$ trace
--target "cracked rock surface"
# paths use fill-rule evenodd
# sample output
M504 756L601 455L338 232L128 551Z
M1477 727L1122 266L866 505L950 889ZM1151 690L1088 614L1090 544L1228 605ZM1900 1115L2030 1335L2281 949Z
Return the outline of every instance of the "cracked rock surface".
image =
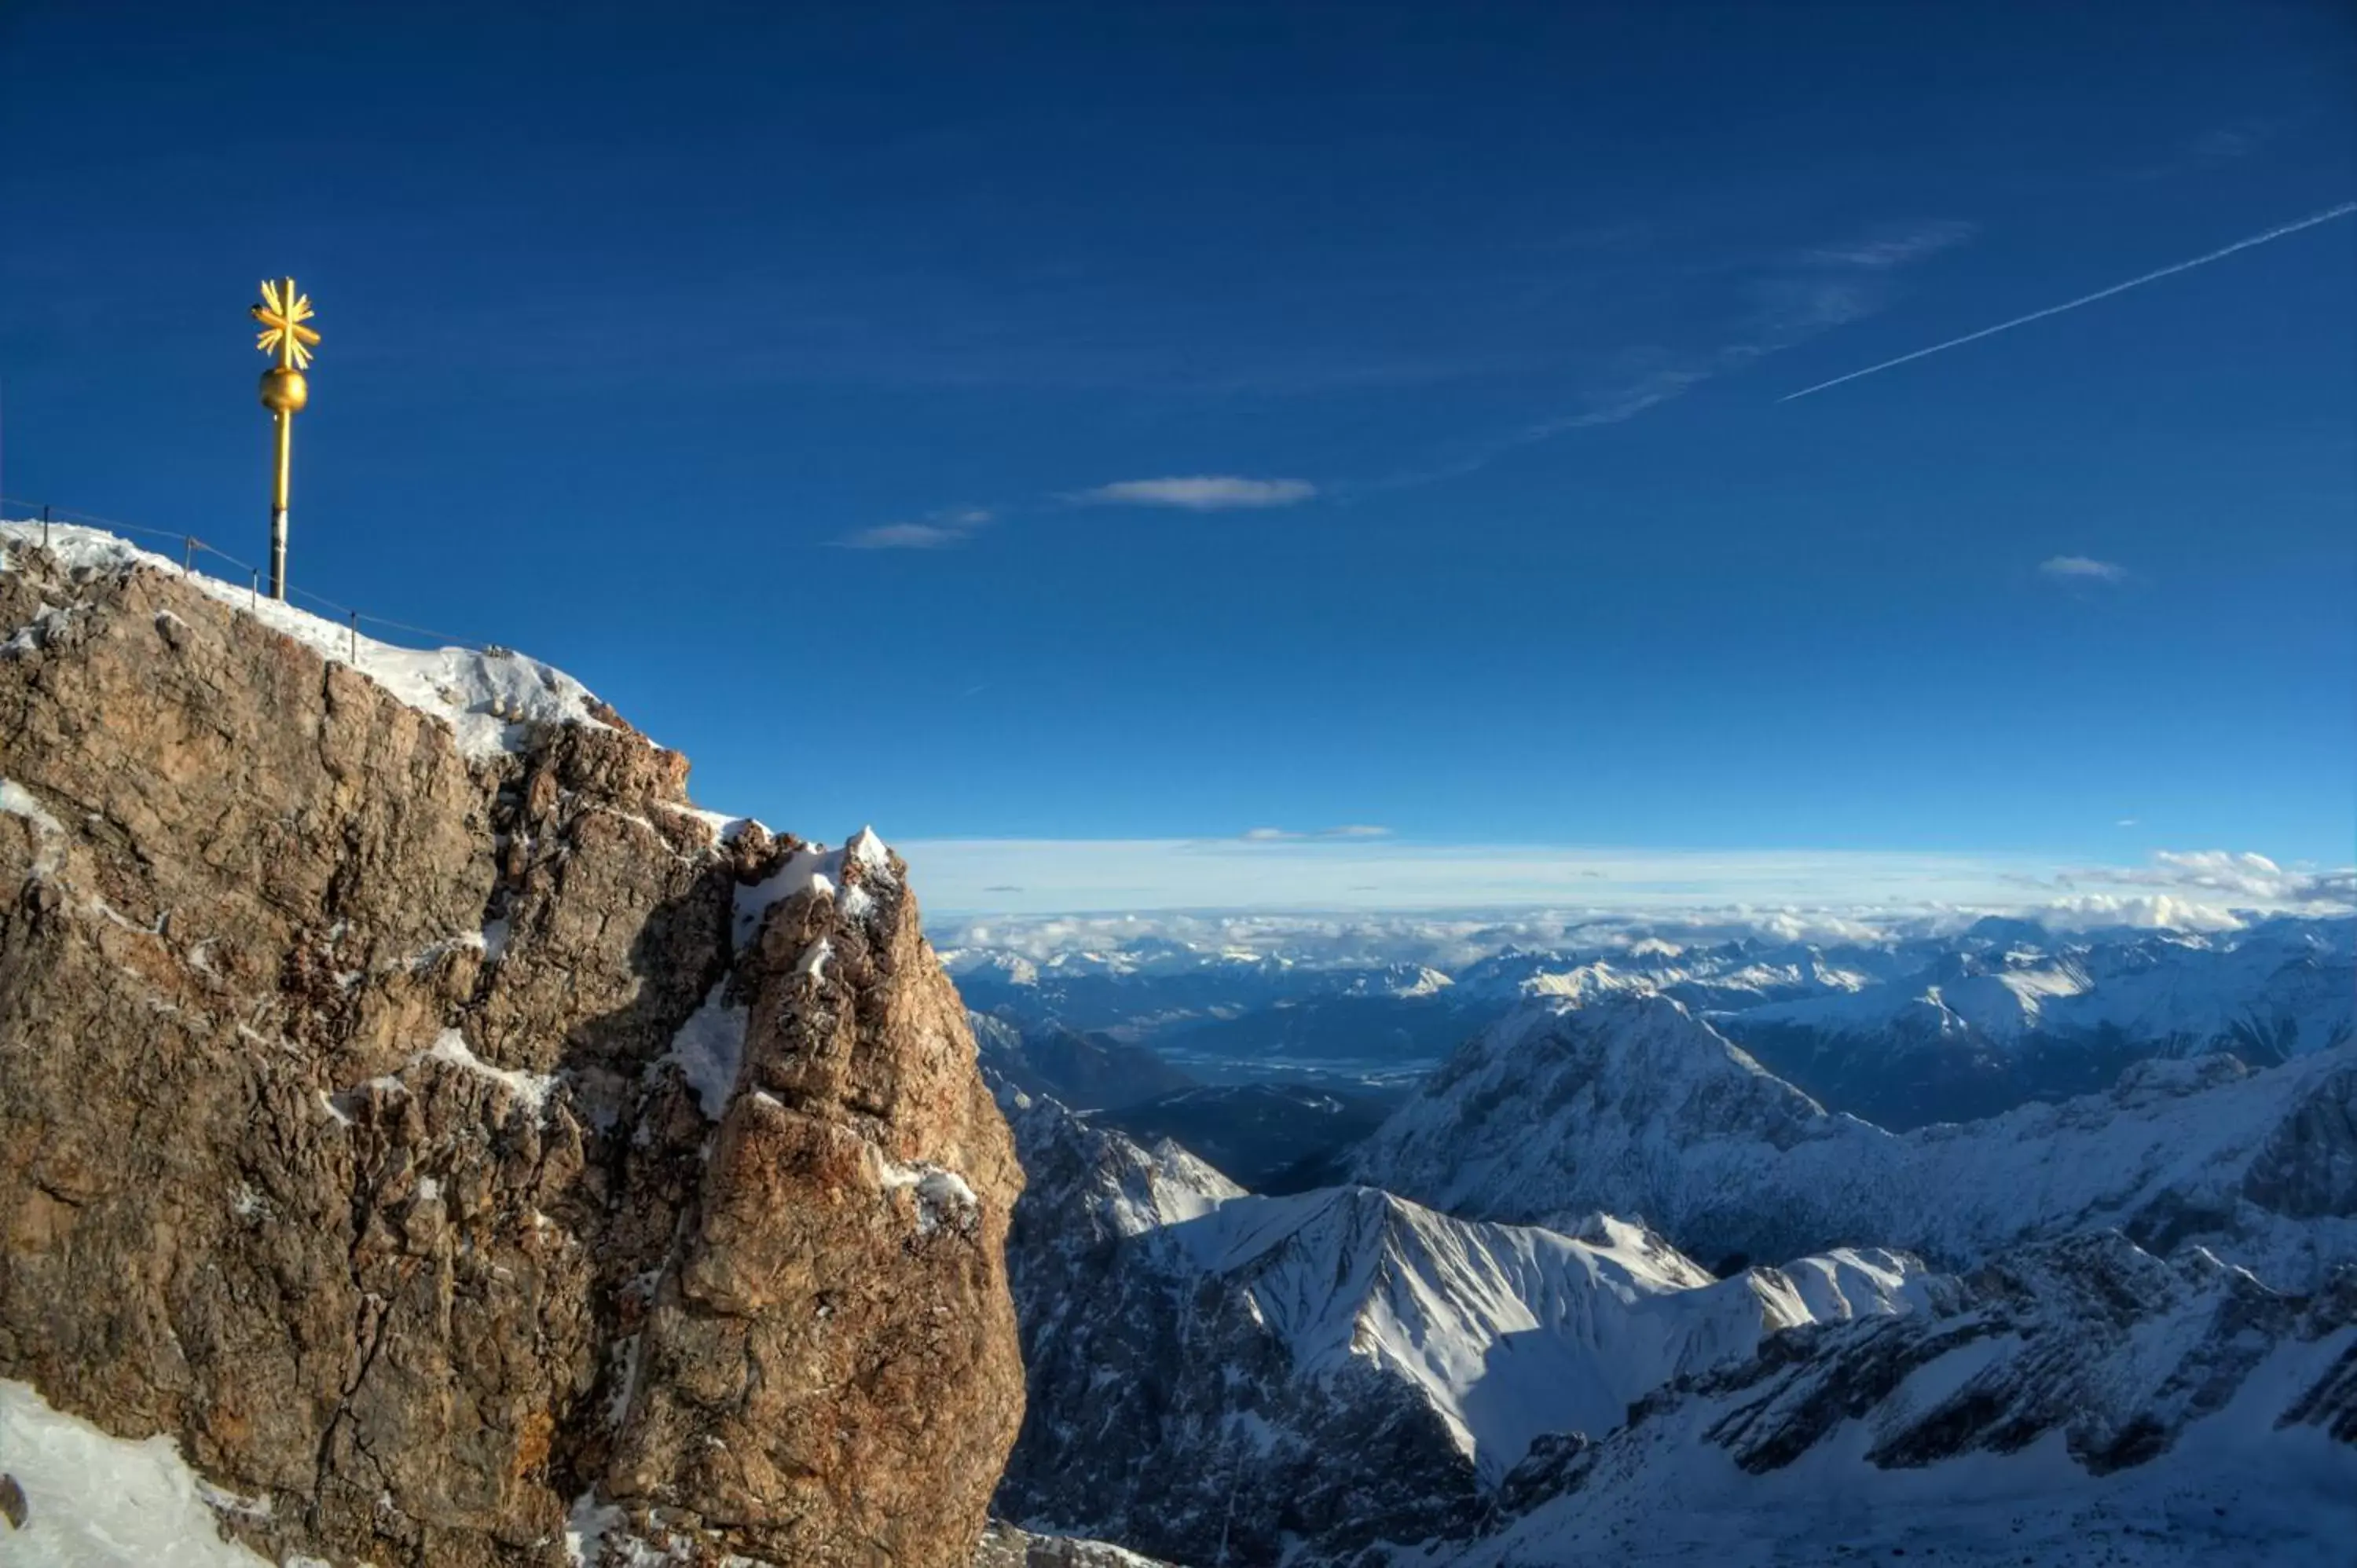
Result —
M942 1568L973 1562L988 1498L1021 1415L1022 1379L1002 1249L1020 1176L955 993L922 938L902 864L869 834L832 854L746 823L724 832L686 801L686 762L621 723L514 723L505 750L469 757L445 725L351 668L152 565L79 564L17 543L0 575L0 1369L117 1436L167 1435L209 1482L248 1501L223 1522L259 1552L385 1565L563 1564L569 1520L595 1514L688 1562L737 1556L829 1568Z

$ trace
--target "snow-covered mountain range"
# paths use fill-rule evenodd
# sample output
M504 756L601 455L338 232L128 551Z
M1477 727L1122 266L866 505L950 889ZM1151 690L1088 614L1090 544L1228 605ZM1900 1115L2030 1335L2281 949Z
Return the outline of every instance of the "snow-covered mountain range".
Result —
M2016 1250L1972 1274L1926 1311L1793 1330L1769 1342L1755 1359L1684 1380L1641 1402L1618 1433L1547 1444L1508 1480L1482 1539L1443 1551L1452 1568L1515 1568L1589 1563L1754 1564L1908 1560L2064 1568L2245 1563L2326 1567L2346 1563L2357 1517L2357 1265L2347 1262L2315 1294L2288 1295L2193 1247L2164 1262L2115 1233L2093 1233Z
M1006 1095L1030 1181L1009 1245L1030 1381L1030 1412L998 1499L1001 1510L1027 1524L1102 1535L1179 1562L1276 1563L1296 1548L1317 1559L1470 1530L1506 1474L1547 1434L1616 1429L1630 1404L1674 1378L1750 1359L1765 1337L1796 1325L1920 1309L1945 1291L1913 1258L1878 1251L1843 1251L1719 1280L1643 1228L1596 1214L1562 1231L1459 1220L1367 1187L1331 1188L1278 1198L1249 1196L1171 1144L1147 1148L1042 1100Z
M2035 929L1997 929L1984 942L1943 950L1902 979L1714 1013L1724 1029L1777 1070L1831 1103L1895 1128L1987 1114L2033 1098L2053 1098L2104 1087L2125 1066L2144 1058L2227 1051L2256 1065L2279 1062L2349 1040L2357 1027L2357 977L2348 921L2275 921L2228 939L2152 932L2100 943L2057 943Z
M2280 921L2224 940L2158 932L2099 943L2056 943L2040 932L2006 933L2024 940L1958 943L1905 978L1877 984L1825 985L1820 994L1762 1004L1741 1014L1745 1026L1798 1026L1830 1035L1970 1035L2010 1047L2040 1032L2063 1036L2113 1035L2168 1047L2174 1055L2228 1047L2257 1063L2281 1060L2347 1040L2357 1019L2357 985L2352 984L2351 927L2345 922Z
M1053 1024L1145 1045L1207 1082L1283 1076L1394 1080L1434 1068L1459 1043L1529 999L1581 1001L1645 990L1681 1001L1821 1102L1896 1129L1991 1114L2031 1100L2062 1098L2107 1087L2124 1068L2147 1058L2229 1051L2259 1065L2327 1048L2357 1030L2357 920L2335 917L2256 918L2233 929L2191 932L2119 929L2060 933L2023 919L1986 918L1950 930L1849 926L1837 940L1796 940L1766 930L1687 941L1613 921L1567 928L1549 945L1533 945L1519 925L1457 933L1445 956L1424 936L1343 944L1322 933L1294 947L1258 926L1248 946L1148 935L1125 944L1089 931L1088 944L1042 952L1033 934L1022 951L971 941L943 953L971 1006L1029 1028Z
M2339 1258L2357 1257L2357 1051L2340 1047L2258 1070L2225 1055L2140 1062L2106 1093L1898 1134L1824 1108L1762 1067L1677 1001L1642 991L1583 1004L1561 1000L1531 1004L1469 1043L1355 1154L1352 1176L1456 1214L1539 1224L1600 1208L1643 1219L1696 1257L1778 1258L1838 1244L1878 1244L1915 1251L1946 1266L1968 1266L2025 1240L2114 1226L2163 1251L2198 1239L2284 1288L2305 1288Z
M1119 1107L1196 1086L1196 1080L1145 1047L1102 1034L1083 1033L1051 1022L1023 1027L1005 1018L970 1011L967 1017L975 1036L980 1061L996 1080L1086 1110Z
M1932 1544L1960 1562L2190 1563L2240 1541L2267 1561L2314 1562L2335 1487L2357 1494L2357 1054L2343 1047L2259 1071L2227 1058L2144 1063L2109 1095L1900 1136L1822 1110L1666 997L1641 991L1591 1004L1536 1002L1477 1042L1365 1149L1368 1172L1463 1210L1456 1216L1367 1185L1271 1198L1245 1194L1171 1143L1149 1148L1049 1102L1005 1094L1030 1181L1009 1240L1031 1406L996 1506L1026 1525L1100 1535L1182 1563L1545 1568L1593 1560L1780 1562ZM1662 1233L1727 1253L1803 1261L1714 1277ZM1870 1242L1924 1249L1954 1273Z
M1275 1065L1299 1068L1314 1026L1456 1023L1471 1035L1337 1170L1354 1184L1280 1197L1245 1194L1174 1143L1148 1144L1037 1100L1013 1112L1030 1183L1010 1238L1032 1404L997 1505L1024 1524L1098 1534L1183 1563L1538 1568L1591 1561L1787 1563L1896 1549L1976 1563L2191 1563L2240 1549L2247 1561L2319 1562L2357 1485L2357 1080L2349 921L2278 919L2211 935L2139 931L2061 938L2021 921L1824 947L1740 939L1695 947L1643 936L1600 953L1505 947L1394 992L1238 953L1200 964L1164 943L1137 969L1099 953L1085 983L1044 979L1026 994L1047 1014L1122 994L1154 1009L1114 1028L1215 1078L1239 1041L1280 1039ZM1826 1105L1760 1057L1891 1118L1899 1131ZM1383 1059L1363 1032L1328 1042L1329 1061ZM1224 995L1208 1024L1163 1001Z

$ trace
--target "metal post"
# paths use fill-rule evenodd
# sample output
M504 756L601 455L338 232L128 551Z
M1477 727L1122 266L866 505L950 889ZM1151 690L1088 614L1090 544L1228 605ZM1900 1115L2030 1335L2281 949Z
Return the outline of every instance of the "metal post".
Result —
M276 461L274 491L272 515L271 573L274 599L284 601L286 596L285 571L291 454L292 410L281 410L276 413Z
M184 536L184 559L183 564L184 575L191 574L193 570L193 554L197 542L193 536Z
M351 661L356 668L358 657L357 644L358 633L357 629L359 616L357 610L351 610L350 616L350 654Z
M42 510L43 546L45 550L50 546L50 521L51 508L49 504L44 503Z
M259 571L255 570L251 572L250 582L250 607L258 609L259 580Z

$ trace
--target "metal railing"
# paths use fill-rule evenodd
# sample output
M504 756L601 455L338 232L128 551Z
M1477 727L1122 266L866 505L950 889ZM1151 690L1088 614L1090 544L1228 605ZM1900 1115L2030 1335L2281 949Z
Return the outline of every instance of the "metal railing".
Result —
M197 575L201 560L217 559L247 575L251 604L260 607L259 580L262 569L186 531L160 529L14 497L0 496L0 516L9 508L23 509L17 522L38 521L44 527L43 544L48 543L48 529L55 523L98 528L108 532L177 541L180 546L180 566L185 574ZM480 652L497 646L363 611L327 596L289 585L287 600L319 607L345 623L350 634L350 655L356 663L359 656L358 642L363 624L434 640L436 646L453 646ZM233 585L234 578L215 570L202 574Z

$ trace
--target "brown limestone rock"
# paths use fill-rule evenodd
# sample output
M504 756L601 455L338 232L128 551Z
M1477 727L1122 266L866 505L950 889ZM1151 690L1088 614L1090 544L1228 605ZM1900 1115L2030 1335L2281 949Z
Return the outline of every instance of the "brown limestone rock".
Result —
M754 1553L815 1568L924 1562L941 1512L979 1521L989 1490L955 1478L996 1474L1021 1411L1021 1369L1002 1264L1006 1223L1021 1181L1008 1133L976 1073L962 1007L921 935L899 862L865 834L844 854L839 888L801 890L772 908L743 972L750 1015L741 1093L727 1106L705 1176L702 1202L649 1319L629 1427L608 1481L612 1496L657 1506L696 1494L746 1509L742 1539ZM793 1498L756 1524L756 1498Z
M954 993L922 939L899 863L879 849L827 857L748 824L724 843L685 798L685 761L620 725L518 725L513 751L470 761L443 722L165 569L69 563L17 544L0 564L0 1371L119 1436L169 1435L209 1481L272 1506L226 1521L259 1549L385 1565L561 1564L573 1499L597 1490L709 1559L729 1550L798 1563L965 1568L1020 1410L1021 1380L1000 1246L1019 1180ZM668 1053L689 1019L717 1017L743 1070L691 1077Z

